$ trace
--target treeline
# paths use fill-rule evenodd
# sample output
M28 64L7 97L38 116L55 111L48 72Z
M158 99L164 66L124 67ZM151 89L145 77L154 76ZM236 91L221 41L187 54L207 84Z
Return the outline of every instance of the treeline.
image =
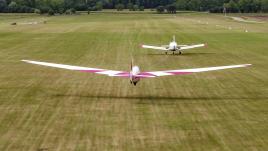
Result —
M116 9L119 11L126 9L133 11L142 11L146 8L152 9L156 9L158 13L165 13L163 12L172 13L176 13L176 10L202 11L209 11L213 13L217 13L228 12L235 13L239 12L244 13L268 12L268 0L0 0L0 12L13 13L47 13L52 14L56 13L60 14L65 13L69 14L74 13L77 11L99 11L103 9Z

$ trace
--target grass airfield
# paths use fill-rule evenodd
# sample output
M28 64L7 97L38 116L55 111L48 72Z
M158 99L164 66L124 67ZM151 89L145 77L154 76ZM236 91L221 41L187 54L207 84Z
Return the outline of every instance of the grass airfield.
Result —
M29 151L46 150L51 151L122 150L250 150L268 150L268 44L268 21L261 24L235 21L220 15L191 13L184 13L173 15L141 14L118 14L101 13L97 14L70 16L57 16L51 17L31 15L0 15L0 151ZM118 70L129 70L132 56L137 65L144 71L192 68L214 66L251 63L251 67L178 76L163 77L141 80L136 87L129 84L129 80L38 66L24 63L19 61L24 59ZM171 41L173 34L179 43L186 44L207 43L209 47L190 50L180 55L166 55L158 51L142 49L138 46L143 43L147 44L164 45ZM45 20L48 22L32 25L22 23L41 22ZM16 27L9 24L13 22L17 22Z

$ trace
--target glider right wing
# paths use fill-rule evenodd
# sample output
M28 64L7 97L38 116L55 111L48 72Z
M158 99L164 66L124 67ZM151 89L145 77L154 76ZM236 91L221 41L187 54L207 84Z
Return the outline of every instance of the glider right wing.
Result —
M226 69L237 68L250 66L252 64L243 64L239 65L235 65L223 66L209 67L201 68L185 69L172 70L158 71L145 72L141 72L139 75L139 77L147 78L156 77L165 76L176 75L180 75L196 73L202 72L213 71Z

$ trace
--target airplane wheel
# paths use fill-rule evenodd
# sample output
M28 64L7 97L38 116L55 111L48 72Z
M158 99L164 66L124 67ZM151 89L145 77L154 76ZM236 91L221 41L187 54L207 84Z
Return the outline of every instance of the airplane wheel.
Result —
M179 52L180 55L183 53Z

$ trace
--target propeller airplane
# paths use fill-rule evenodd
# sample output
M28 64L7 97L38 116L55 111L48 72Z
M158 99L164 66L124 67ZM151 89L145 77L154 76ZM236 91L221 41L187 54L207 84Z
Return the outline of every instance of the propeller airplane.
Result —
M186 50L195 48L207 46L206 45L206 44L189 45L178 45L178 44L175 39L175 36L173 36L173 41L168 44L170 45L157 46L145 45L141 45L142 48L150 49L154 49L164 51L166 55L168 52L169 51L173 52L174 55L176 51L178 51L180 55L181 53L182 55L182 52Z

